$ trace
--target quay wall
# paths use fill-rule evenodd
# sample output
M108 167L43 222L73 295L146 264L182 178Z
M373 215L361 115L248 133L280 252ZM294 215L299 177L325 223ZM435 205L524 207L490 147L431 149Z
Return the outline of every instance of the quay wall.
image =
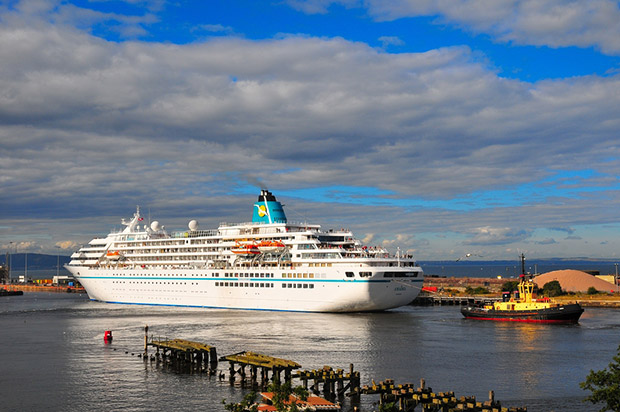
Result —
M42 292L65 293L85 293L85 289L82 287L76 287L64 285L55 286L51 285L41 285L23 284L15 283L17 284L4 285L0 285L8 290L16 290L26 292Z
M493 293L500 293L503 284L511 280L513 281L518 279L479 278L475 277L425 277L424 282L424 287L437 287L439 291L447 289L451 289L460 291L464 291L468 287L474 288L479 287L484 287Z

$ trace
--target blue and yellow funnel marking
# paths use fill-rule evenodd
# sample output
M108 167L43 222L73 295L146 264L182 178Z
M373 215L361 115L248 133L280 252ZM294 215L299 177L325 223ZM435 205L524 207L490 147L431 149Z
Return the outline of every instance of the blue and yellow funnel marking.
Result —
M272 193L267 190L261 190L261 194L259 195L258 200L254 205L252 221L254 223L287 223L287 219L283 209L281 203L276 200Z

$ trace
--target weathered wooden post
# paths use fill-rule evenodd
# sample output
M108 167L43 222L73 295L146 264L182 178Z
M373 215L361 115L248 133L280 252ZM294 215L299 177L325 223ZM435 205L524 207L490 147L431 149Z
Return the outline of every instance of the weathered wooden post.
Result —
M145 325L144 347L144 358L146 359L148 355L148 325Z
M234 362L230 361L229 374L230 374L229 379L230 383L233 384L235 380L235 371Z

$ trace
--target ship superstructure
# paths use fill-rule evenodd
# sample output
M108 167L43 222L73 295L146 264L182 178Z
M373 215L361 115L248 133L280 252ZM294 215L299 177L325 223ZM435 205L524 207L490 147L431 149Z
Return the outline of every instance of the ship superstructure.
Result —
M222 224L216 229L200 230L196 221L189 221L188 230L168 232L157 221L145 222L138 208L130 221L123 221L124 229L93 240L73 254L67 268L84 287L92 300L117 303L268 310L335 312L378 311L410 304L422 288L423 272L412 257L401 253L391 254L382 247L366 247L348 230L322 230L320 225L288 222L282 206L271 192L263 189L253 207L252 223Z

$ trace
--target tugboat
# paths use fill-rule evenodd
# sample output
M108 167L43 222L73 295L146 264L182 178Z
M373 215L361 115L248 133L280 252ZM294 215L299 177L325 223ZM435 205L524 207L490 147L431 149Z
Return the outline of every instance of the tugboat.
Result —
M568 324L577 323L584 310L578 303L566 304L560 304L547 297L537 298L534 292L535 284L530 275L525 275L525 258L522 253L521 257L522 265L522 273L517 291L511 297L509 292L505 292L502 301L484 304L479 306L469 306L461 308L461 312L466 319L539 323L551 323Z

